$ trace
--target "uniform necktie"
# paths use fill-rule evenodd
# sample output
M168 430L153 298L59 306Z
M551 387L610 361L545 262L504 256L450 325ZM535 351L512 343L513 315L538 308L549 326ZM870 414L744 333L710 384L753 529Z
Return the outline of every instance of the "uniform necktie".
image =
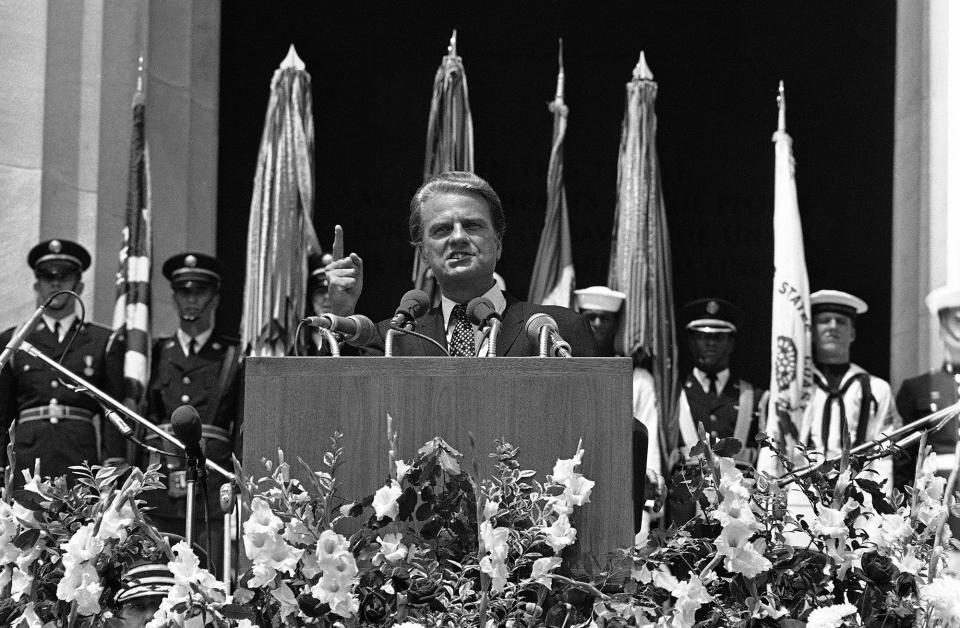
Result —
M452 309L452 315L456 322L452 332L450 343L450 352L453 357L471 357L475 356L475 340L473 327L469 321L466 312L466 306L459 304Z
M708 394L715 399L718 395L717 384L717 373L708 373L707 376L709 383Z
M61 323L59 320L55 322L53 332L58 342L62 341L61 340L60 329L61 331Z
M191 338L188 346L189 348L189 356L192 357L196 355L197 351L197 342L195 338Z

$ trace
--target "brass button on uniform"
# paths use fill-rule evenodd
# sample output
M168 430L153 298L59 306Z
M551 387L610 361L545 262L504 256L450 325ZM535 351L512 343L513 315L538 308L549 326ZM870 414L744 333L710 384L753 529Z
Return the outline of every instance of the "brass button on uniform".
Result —
M184 376L182 380L182 383L185 385L189 385L191 382L190 378L188 376Z
M188 403L190 400L190 396L185 394L181 396L181 402L184 403Z
M50 422L50 423L54 425L58 424L59 420L58 417L54 416L53 416L49 418Z
M56 380L51 380L50 384L51 388L56 388L59 386L59 382Z

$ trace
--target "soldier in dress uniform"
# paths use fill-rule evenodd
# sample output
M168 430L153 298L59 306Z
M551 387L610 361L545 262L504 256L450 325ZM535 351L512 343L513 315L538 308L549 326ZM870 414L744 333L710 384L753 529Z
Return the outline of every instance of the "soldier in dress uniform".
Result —
M15 424L13 437L16 469L33 471L38 460L41 475L54 477L69 473L69 467L86 461L92 464L104 462L117 463L123 460L124 442L118 431L107 421L100 422L101 407L94 398L71 389L72 382L62 382L59 374L38 359L22 351L16 353L0 372L0 435L4 446L0 456L5 462L8 431ZM54 239L42 242L30 250L27 261L37 278L34 284L38 306L47 303L42 321L27 338L28 342L49 357L113 397L122 390L122 353L111 341L112 333L109 328L90 322L81 323L76 313L76 304L72 295L62 294L51 299L58 291L67 290L80 294L83 288L82 272L90 266L91 257L82 245L68 240ZM12 328L0 334L0 346L6 346L16 330ZM14 474L14 487L23 486L23 475L17 470ZM67 349L74 332L76 337Z
M927 296L926 303L929 311L939 319L940 335L944 348L944 363L940 368L904 381L896 397L896 405L904 423L910 423L955 403L960 399L960 284L935 289ZM946 477L959 464L954 453L958 435L958 420L954 418L940 430L928 434L927 443L937 455L936 460L939 473ZM899 489L914 482L917 448L913 446L895 465L895 483ZM955 539L960 533L960 520L952 516L951 523Z
M706 433L717 439L734 437L739 440L743 448L734 456L739 462L754 464L757 457L756 436L760 427L760 412L764 392L745 380L736 377L728 365L735 346L736 334L742 324L743 314L740 308L726 300L715 298L704 298L685 304L680 311L680 319L687 333L689 348L694 359L694 368L681 383L675 418L663 424L664 448L668 453L668 470L684 465L690 448L698 442L698 425L702 425ZM684 496L675 490L670 499L670 518L681 524L693 515L694 505L685 502Z
M223 335L214 329L214 314L219 301L220 265L213 257L199 253L184 253L168 258L162 269L173 290L173 298L179 317L179 328L173 336L157 340L153 347L151 379L147 395L147 417L169 430L171 414L181 405L192 405L202 420L204 450L207 458L231 469L230 457L237 445L240 426L240 358L238 340ZM167 468L167 490L147 493L150 505L156 507L151 516L162 531L184 534L186 507L186 473L181 459L168 456L163 460ZM209 472L207 486L212 538L211 545L213 563L218 565L222 550L223 517L219 507L219 487L225 480L214 472ZM195 527L199 539L203 533L202 518L202 502L198 499L194 512L199 520ZM147 440L155 446L164 446L157 437Z

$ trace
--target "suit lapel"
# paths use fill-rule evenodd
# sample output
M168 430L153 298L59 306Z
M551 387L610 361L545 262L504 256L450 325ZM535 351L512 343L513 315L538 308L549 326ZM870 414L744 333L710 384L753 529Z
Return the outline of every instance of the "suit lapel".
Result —
M502 356L506 355L509 350L516 341L523 329L526 319L523 304L511 295L505 292L504 294L507 304L503 315L503 319L500 334L498 338L498 343L497 351L498 355Z
M447 347L446 334L443 323L442 308L438 306L434 308L426 315L419 319L416 331L435 340L445 348ZM410 337L410 341L416 344L420 349L420 355L442 355L431 345L420 339L414 337Z

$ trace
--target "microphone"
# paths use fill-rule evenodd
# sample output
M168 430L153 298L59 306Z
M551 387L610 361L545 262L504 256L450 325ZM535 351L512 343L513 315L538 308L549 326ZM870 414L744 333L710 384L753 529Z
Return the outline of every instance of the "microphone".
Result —
M41 320L49 301L49 299L34 312L30 319L17 330L11 338L9 342L0 354L0 369L4 366L22 344L27 336L34 331Z
M431 308L431 299L423 290L413 289L404 294L394 316L390 322L390 327L401 327L407 323L411 323L417 318L424 315Z
M196 460L201 469L205 463L205 456L201 447L202 425L200 417L196 409L190 405L183 405L174 410L171 417L171 424L174 435L184 444L184 448L187 458Z
M493 320L501 321L501 316L497 313L491 300L484 297L476 297L469 302L466 308L466 314L472 323L478 325L481 329L492 324Z
M531 342L540 346L540 357L546 357L550 356L557 357L571 357L570 346L561 338L556 321L546 313L538 313L531 316L526 323L526 333ZM543 330L545 330L547 344L542 343Z
M123 438L128 439L133 435L133 430L120 416L116 411L110 410L106 412L106 417L114 426L119 432Z
M306 317L303 322L309 326L327 329L333 332L339 333L344 337L344 341L353 346L364 346L370 343L377 335L377 329L375 325L368 317L361 315L353 315L344 317L328 313L318 316Z

